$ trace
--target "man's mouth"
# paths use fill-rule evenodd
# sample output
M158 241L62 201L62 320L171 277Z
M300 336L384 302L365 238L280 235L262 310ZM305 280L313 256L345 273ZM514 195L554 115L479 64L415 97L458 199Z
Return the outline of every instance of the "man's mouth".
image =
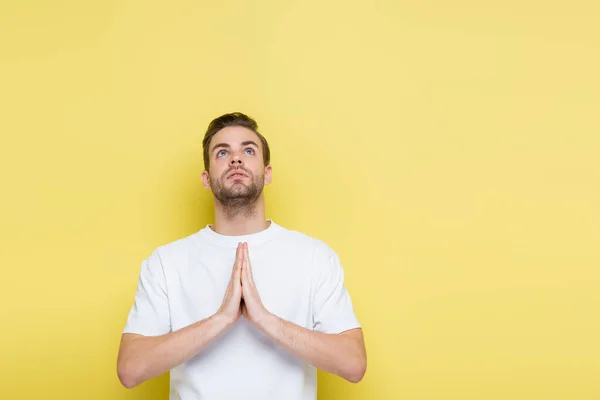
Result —
M234 179L238 179L245 178L246 176L245 174L241 173L234 173L228 176L230 177L227 178Z

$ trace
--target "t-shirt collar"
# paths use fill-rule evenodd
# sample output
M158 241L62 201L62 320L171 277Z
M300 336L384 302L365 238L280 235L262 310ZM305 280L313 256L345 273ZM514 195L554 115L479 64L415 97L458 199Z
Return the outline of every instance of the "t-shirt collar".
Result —
M236 248L239 242L247 242L249 246L258 245L265 243L273 239L277 233L281 232L281 227L272 220L268 219L266 220L271 223L266 229L252 234L244 235L225 235L217 233L212 229L210 224L208 224L198 232L199 236L203 239L213 244L225 247L231 247Z

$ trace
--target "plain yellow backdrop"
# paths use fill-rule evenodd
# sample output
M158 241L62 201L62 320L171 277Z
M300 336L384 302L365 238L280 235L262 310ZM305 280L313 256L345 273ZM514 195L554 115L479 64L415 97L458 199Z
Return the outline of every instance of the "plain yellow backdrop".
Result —
M340 254L357 314L364 325L369 358L367 376L358 386L321 372L319 398L327 400L516 399L600 399L600 6L594 1L545 2L539 1L262 1L8 1L0 4L0 205L1 261L0 399L167 399L168 374L128 391L120 386L115 371L120 334L133 299L141 261L158 246L193 233L212 221L212 197L201 186L203 132L211 119L225 112L242 111L255 117L272 146L273 184L266 189L268 218L326 241Z

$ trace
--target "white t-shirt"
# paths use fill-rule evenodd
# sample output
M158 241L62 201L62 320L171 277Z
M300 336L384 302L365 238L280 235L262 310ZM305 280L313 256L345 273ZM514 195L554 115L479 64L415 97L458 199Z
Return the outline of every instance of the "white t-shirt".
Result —
M227 285L230 281L238 242L248 242L249 254L255 282L262 301L268 311L283 319L309 329L326 333L338 333L361 326L354 313L350 297L344 285L344 273L337 254L322 241L283 227L270 220L269 228L257 233L243 236L227 236L216 233L208 225L196 233L157 248L142 263L135 300L129 314L124 332L155 336L175 331L213 315L221 306ZM292 355L267 337L242 316L235 324L191 359L170 371L170 399L195 400L316 400L316 369Z

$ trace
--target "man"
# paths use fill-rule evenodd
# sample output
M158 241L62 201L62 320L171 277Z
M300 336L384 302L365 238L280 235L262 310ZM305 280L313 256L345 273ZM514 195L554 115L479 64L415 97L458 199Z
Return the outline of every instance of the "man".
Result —
M263 186L271 182L270 150L266 139L258 132L256 121L241 113L221 115L210 123L203 142L204 162L203 185L214 194L215 220L196 233L157 248L142 263L135 299L123 331L118 358L118 377L125 387L132 388L149 379L171 371L170 399L303 400L316 399L316 368L332 373L352 382L360 382L366 370L366 351L361 327L355 315L350 297L344 286L344 273L337 254L322 241L283 227L265 218Z

